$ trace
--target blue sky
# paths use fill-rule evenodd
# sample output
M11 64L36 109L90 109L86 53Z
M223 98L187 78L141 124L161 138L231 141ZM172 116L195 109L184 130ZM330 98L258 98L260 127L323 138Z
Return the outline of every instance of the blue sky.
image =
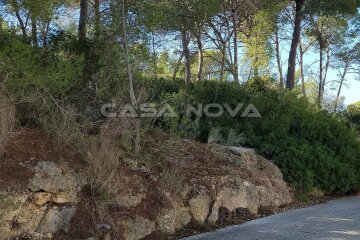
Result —
M356 81L353 77L353 79L350 79L348 82L349 87L345 87L345 88L342 95L343 96L345 97L345 104L349 104L357 102L360 102L360 81Z
M346 82L344 84L341 92L341 96L345 98L345 104L348 105L360 101L360 76L356 76L355 74L348 74L346 78ZM330 83L334 80L338 80L339 78L338 76L339 70L342 71L342 69L331 69L329 72L327 79L327 86L326 86L330 93L336 95L337 93L339 84L336 83L332 84ZM310 52L310 53L305 56L305 64L310 64L318 61L319 58L317 53L313 51ZM318 63L314 64L314 68L317 68ZM318 77L318 73L316 73L314 77ZM308 76L309 78L309 73Z

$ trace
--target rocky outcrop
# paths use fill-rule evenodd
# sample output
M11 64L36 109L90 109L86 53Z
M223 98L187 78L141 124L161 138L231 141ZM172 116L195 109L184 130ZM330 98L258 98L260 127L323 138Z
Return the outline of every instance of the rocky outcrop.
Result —
M34 178L30 180L29 185L29 189L33 192L45 192L50 199L54 203L78 203L77 194L85 183L85 177L80 174L76 174L74 171L66 169L69 167L65 166L61 168L52 162L44 162L39 162L35 168L35 173Z
M150 234L154 231L161 232L165 234L173 234L178 230L189 224L193 221L199 224L215 224L219 221L221 211L225 209L229 214L236 216L238 209L245 209L251 214L257 214L260 208L267 207L275 208L288 203L292 202L292 196L289 188L284 180L280 171L275 165L268 160L258 155L251 149L230 147L216 147L215 152L230 162L235 162L228 165L218 165L216 172L212 174L208 173L204 175L193 175L189 182L184 184L183 188L186 192L180 192L175 196L171 196L168 189L160 189L159 194L164 196L166 206L158 209L154 220L145 219L144 216L135 216L135 219L127 220L119 223L125 229L123 237L125 239L138 240ZM141 202L146 203L145 193L140 202L140 196L136 198L131 196L124 198L123 205L128 205L136 208ZM147 191L153 191L157 189L151 188ZM136 229L142 229L137 232ZM197 168L195 164L193 168Z
M26 233L32 236L36 239L44 239L49 238L55 233L59 231L68 231L71 218L75 215L76 207L75 205L78 200L78 193L85 182L82 175L67 169L62 169L53 162L39 162L34 169L34 177L29 181L28 192L11 194L7 193L0 193L0 233L1 239L9 239L20 235Z
M211 199L210 198L206 193L202 192L195 197L189 200L190 212L193 219L195 221L201 224L205 222L205 221L208 217L210 212Z
M139 240L153 234L161 233L166 235L170 235L190 224L220 224L224 212L236 217L239 210L245 210L252 214L257 214L260 208L269 207L274 208L292 202L292 196L289 188L285 182L279 169L268 160L258 155L252 149L203 145L187 141L175 147L184 147L194 146L191 156L187 158L179 154L172 155L169 162L152 161L152 166L143 166L139 163L130 164L128 160L119 167L115 185L110 185L113 192L110 200L112 208L108 213L112 222L104 222L99 218L99 223L110 227L103 231L96 228L92 222L88 226L94 228L89 237L94 237L94 232L105 235L109 240L113 230L123 240ZM0 233L1 239L9 239L27 234L34 239L50 239L55 233L73 231L70 225L71 220L75 215L77 209L81 209L79 193L86 183L86 177L84 173L72 170L67 164L59 162L42 161L37 163L35 167L23 165L33 170L33 176L29 179L27 187L30 190L23 192L0 192ZM167 152L160 154L156 151L156 156L165 156L172 153ZM182 152L192 152L185 148ZM98 214L95 209L91 214ZM179 157L176 163L171 162ZM155 147L151 149L161 149L161 147ZM164 171L166 165L169 168Z
M155 222L149 220L142 217L133 217L135 218L131 218L120 221L120 225L122 226L123 230L123 238L127 240L138 240L143 238L150 234L156 230L155 223Z
M241 164L248 175L247 177L232 175L234 176L229 175L220 180L221 184L217 189L214 203L212 207L211 212L207 220L210 223L215 224L219 216L219 209L224 208L233 213L238 208L248 209L251 214L256 214L260 208L265 207L275 208L292 202L292 195L289 188L284 180L280 170L272 163L268 160L256 154L254 150L250 149L235 147L231 147L229 148L224 148L224 151L233 156L238 157L237 161L241 161ZM226 184L226 182L230 183L232 184Z
M157 215L156 222L157 230L167 234L173 234L177 231L175 230L182 228L182 227L187 225L191 220L191 216L189 210L189 208L184 206L183 205L176 202L172 202L170 207L166 208L159 212L158 217Z
M211 213L207 220L211 223L215 224L219 217L219 208L222 207L226 208L228 211L232 212L238 208L243 208L247 209L252 213L256 214L259 206L259 197L257 194L257 189L255 185L246 181L241 183L236 187L231 188L225 187L224 189L220 190L216 197L215 202L211 210Z

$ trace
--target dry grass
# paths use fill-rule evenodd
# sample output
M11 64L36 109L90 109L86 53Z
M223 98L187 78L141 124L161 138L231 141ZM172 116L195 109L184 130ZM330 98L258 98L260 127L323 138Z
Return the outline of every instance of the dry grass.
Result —
M6 98L2 96L0 96L0 153L3 151L4 147L9 140L14 137L15 133L15 106Z
M97 201L106 204L111 204L119 190L122 186L121 176L119 176L119 171L121 151L110 141L105 141L94 145L91 150L88 154L88 160L90 172L90 182L92 190L92 197Z
M122 147L127 144L129 131L131 123L124 121L113 121L115 120L106 122L102 127L100 133L88 146L89 181L91 188L91 200L94 204L95 211L90 213L93 217L94 225L107 223L111 228L112 235L119 236L114 219L108 209L109 206L117 206L117 195L124 187L124 176L122 176L121 163L122 156L127 152Z
M90 123L83 119L80 121L76 120L82 117L70 106L65 106L63 107L59 106L55 106L48 111L43 115L39 117L43 128L56 141L58 145L67 147L71 147L75 149L81 148L88 143L86 143L86 129L90 128Z
M121 161L123 157L131 157L128 150L131 146L132 127L132 123L123 119L116 119L108 121L102 125L100 135L93 139L87 147L90 177L90 181L92 188L92 194L94 199L105 205L116 204L114 200L119 191L123 186L123 176L121 176L120 171Z

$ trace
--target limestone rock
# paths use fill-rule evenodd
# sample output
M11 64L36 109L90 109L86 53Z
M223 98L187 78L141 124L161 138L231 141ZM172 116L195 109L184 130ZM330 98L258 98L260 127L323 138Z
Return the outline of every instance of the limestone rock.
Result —
M249 182L245 181L242 185L238 186L238 188L225 188L219 191L214 204L212 208L211 213L208 219L209 222L213 224L218 220L219 207L223 207L227 209L231 212L239 208L243 208L247 209L252 213L257 213L259 205L258 206L259 201L257 193L257 189L255 185Z
M70 222L75 213L76 209L75 207L66 207L60 208L54 207L48 211L41 222L38 229L38 232L43 234L54 233L55 233L61 230L64 231L68 231Z
M312 196L317 197L323 197L325 195L323 191L321 189L317 188L313 189L309 194Z
M20 233L16 231L14 232L12 228L12 227L17 225L17 215L24 204L26 203L27 197L26 195L19 195L13 196L6 193L0 193L0 236L5 239L15 236Z
M39 191L43 191L49 193L60 194L60 197L55 198L55 202L63 203L65 202L76 202L77 198L76 197L81 188L85 183L85 179L79 174L75 174L73 171L63 172L63 170L53 162L39 162L35 168L35 173L34 178L30 180L29 185L29 189L35 192Z
M177 212L175 220L175 228L176 230L181 228L185 226L190 223L191 219L191 214L190 216L189 208L188 207L180 206L177 208Z
M176 233L175 232L175 226L176 210L173 208L169 208L171 209L166 209L164 210L157 216L156 221L156 225L157 229L163 233L170 234Z
M122 220L120 224L122 225L124 231L123 234L123 239L126 240L138 240L143 238L155 231L155 223L149 220L142 217L135 217L134 219L130 219Z
M33 195L33 200L35 204L35 205L40 206L42 206L46 204L52 200L52 194L45 192L38 192Z
M53 203L63 204L66 203L76 203L77 201L77 194L74 193L76 192L59 192L61 193L54 194L52 200Z
M61 230L66 231L75 212L75 206L54 207L50 208L49 203L56 203L60 204L67 203L77 203L77 194L85 183L81 175L70 170L61 168L53 162L39 162L35 168L35 173L33 178L29 180L29 189L34 192L18 193L11 195L8 193L0 194L0 235L2 239L18 237L23 233L29 233L35 239L47 239L43 236L48 236Z
M125 207L132 207L136 206L141 203L144 198L146 198L146 194L136 194L132 195L128 194L129 195L123 194L118 194L115 200L118 206Z
M209 214L210 210L209 208L210 208L211 199L204 193L202 192L199 194L194 198L190 199L189 203L190 207L190 212L193 219L199 223L204 223Z
M171 207L162 210L159 214L156 219L156 225L158 230L164 233L169 234L174 234L176 230L181 228L188 224L191 220L191 216L188 207L185 207L175 202L173 202Z

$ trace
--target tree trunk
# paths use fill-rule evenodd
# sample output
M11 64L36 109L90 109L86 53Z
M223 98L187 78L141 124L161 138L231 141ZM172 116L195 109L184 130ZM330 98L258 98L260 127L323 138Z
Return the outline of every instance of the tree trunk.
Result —
M305 0L296 0L296 11L294 29L291 47L289 55L287 76L286 87L291 90L294 89L295 85L295 76L296 60L297 50L300 38L301 32L302 13Z
M47 46L47 38L50 26L50 21L52 20L48 20L48 22L43 24L42 31L41 29L42 40L43 46Z
M0 17L0 39L2 37L3 33L3 27L2 26L3 22L1 16Z
M223 81L224 79L225 64L226 60L226 43L223 42L222 45L222 50L221 48L222 56L221 64L220 75L220 81Z
M38 47L37 31L37 27L36 18L34 15L31 19L31 34L33 47Z
M281 57L280 46L278 30L276 30L275 35L275 45L276 57L278 69L280 81L280 87L283 88L284 86L284 81L281 62Z
M201 81L202 79L203 72L204 58L203 46L201 32L201 27L196 37L197 39L198 51L199 49L198 56L198 66L197 81Z
M233 10L233 28L234 33L233 33L234 51L234 64L233 62L234 67L233 72L234 70L234 79L238 84L239 82L239 78L238 61L238 41L237 24L237 11L235 10Z
M306 91L305 81L304 66L304 54L301 42L300 41L299 48L299 56L300 62L299 60L300 67L300 71L302 87L302 92L304 97L306 97L307 96Z
M324 74L323 79L323 93L324 91L324 90L326 83L328 72L330 65L331 57L329 48L326 52L326 62Z
M176 80L177 75L180 68L181 63L184 57L184 52L182 52L176 65L173 73L173 80Z
M122 17L123 39L123 47L125 56L127 75L128 84L128 88L131 100L132 105L137 112L138 109L138 103L135 95L132 70L129 53L128 43L127 36L127 21L126 4L125 0L122 0ZM141 145L141 124L140 119L135 119L135 131L134 146L135 154L139 156Z
M260 77L259 70L259 58L257 54L256 54L254 61L255 62L254 67L254 77L256 81L258 81Z
M86 39L87 22L88 12L88 0L80 0L80 13L79 20L78 33L78 37L80 42L84 42Z
M323 96L323 88L324 90L323 85L323 51L321 46L320 49L320 66L319 83L319 89L318 104L319 108L321 108Z
M99 22L101 22L100 17L100 0L94 0L94 20L95 36L98 38L100 34L100 27L101 23Z
M157 57L155 45L155 35L153 30L152 32L152 44L153 60L153 69L154 79L157 80Z
M349 65L347 64L346 63L344 70L344 71L341 77L339 88L338 90L336 99L334 107L334 113L336 113L338 108L340 97L342 89L343 84L345 79L345 77L347 73Z
M20 27L22 31L23 38L27 38L26 26L25 26L24 22L21 17L20 12L19 5L17 1L18 0L12 0L12 5L14 9L15 13L15 14L19 23Z
M183 49L185 60L185 81L186 83L190 83L191 81L191 64L190 55L189 44L190 40L188 35L188 31L184 29L182 31L182 41Z

